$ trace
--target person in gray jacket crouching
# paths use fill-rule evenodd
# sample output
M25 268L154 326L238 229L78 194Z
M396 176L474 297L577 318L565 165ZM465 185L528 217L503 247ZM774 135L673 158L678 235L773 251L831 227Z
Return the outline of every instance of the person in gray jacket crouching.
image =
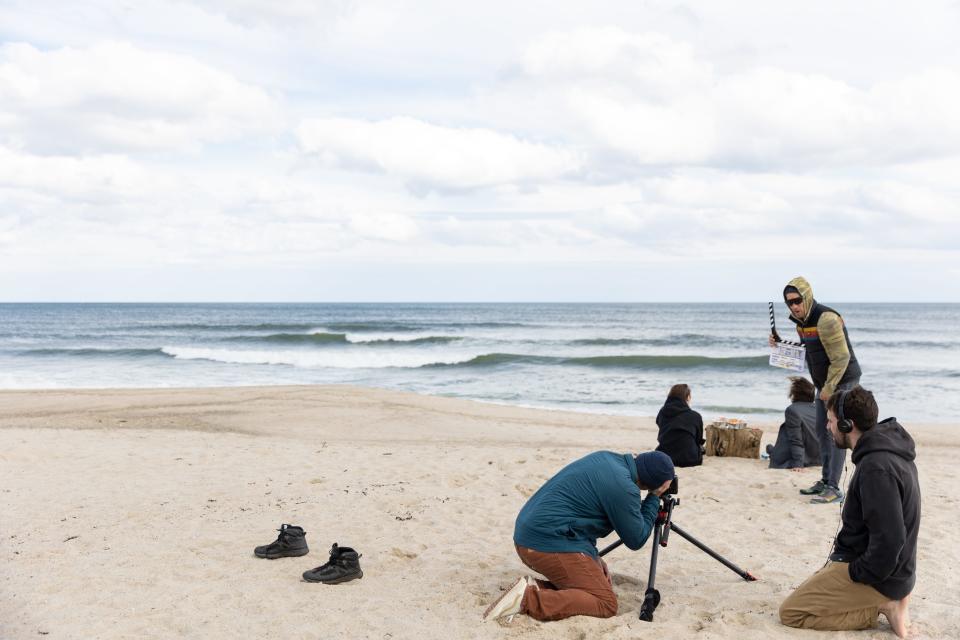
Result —
M776 469L789 469L800 472L805 466L820 466L821 460L819 438L816 432L816 424L815 389L812 383L802 377L790 377L791 384L788 396L792 403L785 409L785 421L780 427L775 445L767 445L767 452L770 457L769 467Z

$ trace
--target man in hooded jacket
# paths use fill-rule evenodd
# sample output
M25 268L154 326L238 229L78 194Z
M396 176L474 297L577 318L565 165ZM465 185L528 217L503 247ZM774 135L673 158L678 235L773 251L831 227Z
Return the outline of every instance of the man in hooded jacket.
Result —
M915 444L907 432L893 417L877 423L877 405L871 392L857 386L851 390L837 392L828 399L828 427L837 446L852 450L852 459L856 467L842 512L842 526L827 564L793 592L780 607L781 622L787 626L820 630L855 630L876 627L879 613L883 613L898 637L905 638L910 624L908 604L916 579L917 538L920 520L921 498L915 458Z
M847 453L835 447L826 426L827 420L824 402L838 389L848 390L859 382L861 370L850 341L843 319L838 312L816 301L810 284L804 277L796 277L790 281L783 291L784 300L790 311L790 319L796 324L798 335L805 349L806 364L818 393L816 401L816 429L820 439L820 451L822 467L822 478L810 488L800 490L803 495L815 495L811 503L830 503L839 501L844 497L839 485ZM769 340L772 347L779 339L777 335L771 335Z

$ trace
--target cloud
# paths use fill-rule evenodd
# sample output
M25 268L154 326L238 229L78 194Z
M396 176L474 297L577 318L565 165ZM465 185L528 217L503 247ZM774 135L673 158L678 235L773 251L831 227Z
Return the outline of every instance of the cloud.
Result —
M864 186L859 192L864 208L891 213L903 219L915 219L918 223L954 222L960 219L960 203L954 194L941 193L928 188L894 182L883 182Z
M416 222L408 216L394 213L384 214L361 214L352 216L350 224L351 229L362 237L378 240L384 240L392 242L404 242L413 240L417 235L419 230Z
M204 0L196 4L205 11L226 16L230 20L241 24L264 23L287 28L299 28L305 25L324 25L349 13L353 3L349 0L286 0L279 2L264 0Z
M64 156L43 156L23 153L0 146L0 188L13 189L45 195L63 202L102 203L122 200L129 202L147 200L167 191L176 189L179 185L165 176L149 170L124 156L118 155L103 155L82 157Z
M145 50L124 42L104 42L85 48L63 48L45 51L23 43L0 46L0 104L4 112L0 120L0 138L8 145L43 153L89 153L138 150L196 150L205 143L226 141L275 130L282 120L278 106L267 93L212 67L182 55Z
M555 32L546 34L533 41L523 54L522 65L526 74L533 77L558 79L563 82L575 81L594 85L600 79L625 84L635 95L644 95L655 102L663 102L677 95L684 95L692 88L704 86L712 80L711 65L696 56L693 46L658 33L629 33L617 27L585 28L569 32Z
M720 126L714 122L714 116L702 100L677 100L669 104L647 102L606 95L601 92L572 89L567 93L567 103L592 133L599 152L606 150L616 151L633 163L645 165L669 165L708 164L717 151L716 129Z
M274 264L297 270L320 264L377 263L386 281L397 264L600 262L663 264L764 261L782 265L791 247L815 263L954 253L958 244L960 149L960 56L943 12L881 7L867 36L851 38L857 12L811 5L789 15L766 11L757 0L696 6L601 1L590 6L497 3L467 13L435 0L416 4L330 0L270 3L265 0L146 0L128 9L106 0L83 3L64 20L61 6L50 0L14 0L0 7L5 45L0 46L0 257L5 273L103 264L123 273L135 265L247 265L252 272Z
M386 246L394 253L419 253L421 247L415 242L420 231L415 215L406 212L412 195L383 194L366 184L349 184L336 178L327 183L305 174L283 175L267 163L251 168L212 169L195 166L167 166L117 154L89 156L43 156L0 147L0 261L5 269L27 270L32 265L45 268L75 264L123 267L164 264L307 264L324 255L380 256Z
M297 134L302 149L327 163L353 169L381 172L398 177L414 188L420 190L467 190L500 185L510 185L557 179L580 170L581 161L576 153L566 149L523 140L511 135L486 129L443 127L407 117L395 117L384 121L370 122L339 118L308 119L298 127Z
M611 150L631 164L657 166L693 165L748 170L778 168L803 171L825 167L875 166L955 154L960 148L960 121L953 115L960 111L960 71L936 67L861 88L824 75L759 66L727 72L716 69L691 44L656 33L630 33L617 27L546 34L530 44L521 58L524 75L560 95L557 106L568 111L593 138L595 161Z

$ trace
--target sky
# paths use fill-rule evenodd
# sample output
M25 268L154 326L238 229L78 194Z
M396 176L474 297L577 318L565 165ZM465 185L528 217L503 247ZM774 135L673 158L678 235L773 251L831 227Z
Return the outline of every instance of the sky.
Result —
M467 3L429 0L250 0L86 2L0 0L0 301L751 301L777 299L789 278L805 275L822 301L960 301L960 0L903 2L631 1Z

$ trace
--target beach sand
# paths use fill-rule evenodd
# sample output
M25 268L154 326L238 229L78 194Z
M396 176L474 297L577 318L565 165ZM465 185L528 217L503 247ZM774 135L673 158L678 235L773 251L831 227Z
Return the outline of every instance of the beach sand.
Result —
M652 623L638 620L650 559L650 545L635 553L621 547L607 556L620 602L619 614L611 619L576 618L543 624L521 615L508 625L480 622L485 607L524 570L512 547L513 521L527 497L562 466L594 450L641 451L655 446L654 420L525 409L351 386L204 389L5 391L0 400L0 638L562 638L894 638L886 624L873 631L826 634L785 628L778 623L777 608L786 595L824 563L839 523L839 505L809 505L796 491L818 479L818 468L799 473L769 470L761 460L707 458L703 467L680 470L680 503L673 516L687 531L761 579L749 584L675 534L660 555L656 584L664 597ZM960 479L960 430L954 425L912 425L908 416L899 416L916 440L923 496L918 578L911 607L916 637L960 639ZM304 583L300 573L324 562L333 541L360 550L364 579L336 586ZM272 541L281 522L304 526L311 549L309 556L268 561L253 557L252 547ZM764 445L775 440L776 424L765 426Z

